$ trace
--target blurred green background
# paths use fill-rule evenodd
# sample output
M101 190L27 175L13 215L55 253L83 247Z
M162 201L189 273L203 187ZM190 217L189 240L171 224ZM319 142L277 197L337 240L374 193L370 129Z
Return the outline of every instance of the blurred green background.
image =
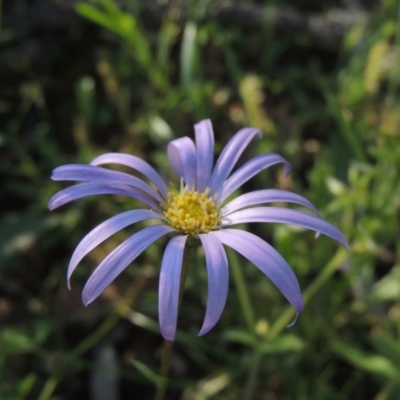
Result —
M65 184L49 180L52 169L66 163L85 163L104 152L127 152L141 157L156 167L168 181L172 181L165 150L170 139L193 134L193 124L206 117L213 119L218 153L234 133L245 125L263 129L263 139L254 142L240 162L264 152L275 151L291 161L294 172L285 180L279 167L262 173L245 185L246 191L276 186L304 195L316 205L325 219L339 227L350 241L350 253L326 237L315 239L313 233L283 225L254 224L247 228L273 244L294 269L305 295L306 307L294 328L284 329L293 312L277 289L250 264L239 257L229 260L240 278L232 280L226 309L218 326L203 338L196 337L203 319L207 294L207 279L201 252L190 270L179 320L179 331L173 354L167 399L197 400L354 399L400 399L400 211L400 99L400 7L397 0L283 0L191 1L131 0L18 0L1 2L0 51L0 170L1 181L0 268L0 400L36 399L151 400L157 382L162 343L157 320L157 286L160 261L165 241L152 246L110 286L96 302L85 309L80 298L82 287L93 268L136 227L117 234L83 260L72 278L72 292L66 288L66 269L73 250L86 233L102 221L137 204L119 196L99 196L78 201L49 213L46 202ZM240 299L241 286L236 284L242 277L250 296L247 313Z

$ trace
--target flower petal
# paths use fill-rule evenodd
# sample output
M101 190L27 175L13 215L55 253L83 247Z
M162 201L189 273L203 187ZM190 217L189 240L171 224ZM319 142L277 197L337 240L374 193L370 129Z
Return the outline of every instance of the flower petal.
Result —
M320 215L317 209L305 198L297 194L288 191L277 189L265 189L247 193L239 196L230 202L225 205L221 210L221 215L225 216L240 209L255 205L264 203L279 202L285 202L299 204L309 208L315 212L318 216Z
M50 210L54 210L54 209L77 199L93 195L104 194L119 194L128 196L139 200L151 207L161 212L162 210L158 203L141 191L128 185L115 185L95 183L80 183L82 184L77 184L57 192L50 200L48 206Z
M115 278L150 245L156 240L165 235L175 230L168 226L159 224L147 227L127 239L106 257L95 270L88 280L84 288L82 295L82 299L85 306L94 301Z
M129 211L117 215L105 221L99 225L84 237L76 248L71 258L69 265L67 274L68 286L70 289L70 278L78 264L83 258L87 254L94 248L117 232L128 226L140 221L148 219L165 219L162 214L148 210L135 210Z
M228 291L229 277L228 262L224 248L218 238L208 234L200 234L199 237L202 243L205 253L208 278L208 293L206 314L199 336L203 335L210 331L213 328L220 318L226 303Z
M348 243L344 236L339 229L321 218L302 212L295 210L277 207L255 207L249 209L241 210L224 217L222 220L222 226L229 226L242 223L259 222L276 223L285 223L298 226L316 231L326 235L341 243L348 249Z
M274 153L270 153L268 154L264 154L256 157L247 162L230 176L223 185L220 201L224 201L226 198L243 184L251 178L263 170L275 164L280 163L284 163L285 167L285 177L290 173L291 167L290 163L285 159L279 155Z
M158 193L145 182L138 178L123 172L115 171L96 166L76 164L62 166L55 169L51 178L56 181L85 181L96 182L106 184L118 184L129 185L141 190L153 197L161 203L163 203L163 200Z
M244 231L233 229L225 229L223 230L211 232L210 235L216 236L222 243L232 248L250 261L258 268L273 282L286 298L299 313L303 310L304 305L298 281L295 275L290 267L284 259L274 248L254 234Z
M162 335L167 340L172 341L175 339L179 302L180 282L183 257L187 236L176 236L170 240L166 247L162 262L159 281L159 322Z
M124 165L136 170L141 173L149 179L156 187L165 199L167 196L167 188L163 180L158 173L153 167L143 160L138 157L129 154L117 153L108 153L99 156L93 160L90 164L96 166L104 164L114 163Z
M214 154L214 134L212 125L211 120L207 119L200 122L194 126L195 132L196 143L197 153L197 191L203 192L205 190L212 171Z
M220 191L224 182L232 170L238 159L252 139L257 135L261 137L262 134L260 130L253 128L244 128L239 131L232 137L223 150L218 159L210 179L207 185L211 190L211 193L216 193Z
M178 177L183 178L186 184L191 188L195 188L197 177L197 166L196 149L194 144L192 140L187 137L182 137L184 138L177 139L170 142L167 147L168 157L172 168Z

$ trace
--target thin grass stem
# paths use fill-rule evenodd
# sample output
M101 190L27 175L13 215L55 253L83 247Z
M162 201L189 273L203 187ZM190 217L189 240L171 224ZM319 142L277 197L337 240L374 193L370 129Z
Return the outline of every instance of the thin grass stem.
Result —
M229 250L228 255L233 278L236 288L242 312L244 316L249 332L254 337L253 355L250 369L249 369L243 394L243 400L253 400L257 386L257 378L259 374L259 370L261 365L262 355L259 348L259 342L255 330L255 319L250 300L250 298L239 261L235 253Z
M329 279L337 269L341 266L348 256L346 250L341 247L336 253L334 257L327 263L320 273L316 278L308 287L304 292L303 296L306 304L318 291ZM292 307L288 307L275 322L271 327L268 334L268 340L271 341L278 336L283 329L293 320L294 315L294 311Z

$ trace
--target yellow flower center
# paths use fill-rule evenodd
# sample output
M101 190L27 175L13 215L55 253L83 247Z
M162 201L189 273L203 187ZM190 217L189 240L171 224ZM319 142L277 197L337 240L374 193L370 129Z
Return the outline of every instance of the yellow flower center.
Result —
M164 214L171 226L185 234L193 234L206 233L219 228L220 221L219 210L213 198L209 196L209 190L208 188L202 193L195 191L190 191L182 185L180 192L169 192Z

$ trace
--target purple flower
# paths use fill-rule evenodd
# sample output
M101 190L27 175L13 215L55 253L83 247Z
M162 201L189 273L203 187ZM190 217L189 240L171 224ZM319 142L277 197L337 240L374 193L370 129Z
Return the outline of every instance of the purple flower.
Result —
M162 334L166 340L175 340L180 279L184 249L189 235L198 237L204 249L208 279L208 297L204 322L199 335L203 335L213 328L219 319L225 306L228 289L228 263L224 245L232 248L250 261L274 283L299 314L304 306L298 281L291 268L279 253L268 243L251 233L231 227L238 224L253 222L274 222L285 223L307 228L326 235L348 247L346 239L337 228L320 218L315 207L303 197L285 190L265 189L244 194L227 203L227 198L244 183L261 171L277 163L283 163L286 175L291 171L289 162L277 154L269 153L255 157L231 173L238 159L253 138L262 134L258 129L245 128L236 133L223 150L213 169L214 147L214 136L211 121L205 120L195 125L196 145L188 136L174 140L168 144L168 155L172 168L182 182L179 189L169 188L158 174L149 164L137 157L128 154L112 153L102 155L96 158L88 165L75 164L58 167L53 172L52 179L59 181L83 181L57 193L48 203L51 210L82 197L98 194L122 194L140 200L148 209L126 211L105 221L83 238L72 255L68 269L68 286L71 275L84 256L110 236L131 224L148 219L157 219L161 223L146 227L129 237L105 258L95 270L86 283L82 296L85 306L94 301L113 280L150 245L162 236L170 234L171 238L166 246L161 267L159 286L159 320ZM99 167L111 163L120 164L132 168L146 177L152 185L132 175ZM296 203L311 209L316 215L279 207L263 206L272 202L283 202Z

